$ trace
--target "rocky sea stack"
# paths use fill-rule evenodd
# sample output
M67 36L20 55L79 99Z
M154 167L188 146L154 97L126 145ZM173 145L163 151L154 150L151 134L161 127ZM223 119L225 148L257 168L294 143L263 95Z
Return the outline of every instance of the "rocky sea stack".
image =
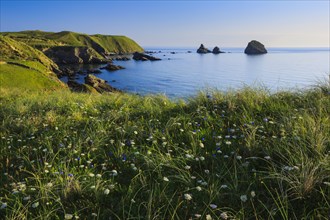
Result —
M251 40L253 41L249 42L244 52L245 54L252 55L263 54L267 53L267 50L266 50L264 45L261 43L255 40Z
M221 51L219 47L216 46L216 48L215 46L212 52L213 54L226 53L222 51Z
M149 61L147 60L154 61L160 60L162 59L158 58L142 53L136 52L133 54L133 59L139 61L137 60L142 61Z
M210 53L212 52L206 48L205 48L203 44L201 44L197 51L197 53L203 54Z

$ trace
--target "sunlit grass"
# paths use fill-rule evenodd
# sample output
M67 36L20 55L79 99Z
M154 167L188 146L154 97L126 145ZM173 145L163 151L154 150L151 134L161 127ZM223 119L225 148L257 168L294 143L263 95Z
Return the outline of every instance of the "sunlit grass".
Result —
M312 90L285 92L270 94L265 90L247 88L229 93L212 92L202 93L188 101L172 101L163 96L143 97L125 94L97 95L71 93L67 91L42 94L38 93L23 94L18 90L1 89L0 104L0 170L0 217L10 219L107 219L209 219L328 219L330 206L330 111L330 98L327 86L323 85Z

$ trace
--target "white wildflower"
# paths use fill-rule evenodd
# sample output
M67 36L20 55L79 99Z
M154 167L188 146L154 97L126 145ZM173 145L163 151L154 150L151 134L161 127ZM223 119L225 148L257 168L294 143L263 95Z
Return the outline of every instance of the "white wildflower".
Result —
M225 220L228 219L228 215L224 212L220 214L220 217Z
M169 182L169 179L167 177L163 177L163 181L168 182Z
M192 195L187 193L188 194L184 194L184 198L189 201L190 200L192 200Z
M251 191L251 193L250 193L252 198L254 198L256 195L255 191Z
M210 204L210 206L212 209L216 209L217 207L217 205L215 204Z
M246 202L247 200L247 195L242 195L241 194L240 199L242 202Z
M213 219L210 214L207 214L206 216L206 220L212 220Z
M37 208L39 206L39 202L36 202L32 204L31 207L33 208Z
M67 219L72 219L73 217L73 215L71 214L65 214L64 218Z
M105 195L107 195L111 192L110 191L109 189L105 189L104 192Z

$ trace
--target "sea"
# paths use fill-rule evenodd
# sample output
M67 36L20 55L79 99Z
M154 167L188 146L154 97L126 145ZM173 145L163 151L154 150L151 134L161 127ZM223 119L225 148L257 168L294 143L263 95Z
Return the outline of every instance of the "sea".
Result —
M220 48L227 53L215 54L200 54L196 53L196 48L170 48L155 47L144 49L153 53L151 55L163 59L160 61L137 61L133 60L125 61L114 61L114 64L123 66L126 69L115 71L102 70L102 73L95 75L98 77L107 80L110 85L126 92L143 95L156 94L163 94L171 98L185 98L194 96L200 91L209 91L214 90L225 91L240 89L247 86L266 89L273 93L284 90L296 90L310 88L320 83L329 83L330 65L330 48L267 48L268 53L261 55L248 55L244 54L244 48ZM84 82L84 75L77 75L77 82ZM83 69L98 68L102 66L92 66L86 65L81 67ZM62 81L68 81L64 77Z

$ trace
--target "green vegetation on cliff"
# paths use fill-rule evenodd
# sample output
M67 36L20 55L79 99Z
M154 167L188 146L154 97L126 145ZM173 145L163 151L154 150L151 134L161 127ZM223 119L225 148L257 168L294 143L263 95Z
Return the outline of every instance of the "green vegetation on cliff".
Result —
M80 94L68 92L37 93L27 96L19 91L0 89L0 219L114 219L323 219L328 219L330 207L330 98L328 85L308 91L270 93L249 88L226 94L217 92L199 95L187 102L173 102L162 96L142 97L126 94L98 95Z
M37 91L44 90L51 90L65 88L65 86L57 77L54 71L58 71L58 66L50 59L40 51L22 42L17 41L8 37L0 35L0 88L20 88L24 90L33 90Z
M100 54L109 53L131 53L137 51L142 52L143 48L139 46L136 42L129 38L124 36L98 35L90 35L78 33L67 31L57 32L59 33L36 31L24 31L20 32L7 32L1 33L4 35L20 41L22 41L31 46L43 50L48 49L52 47L61 46L86 47L91 48Z

